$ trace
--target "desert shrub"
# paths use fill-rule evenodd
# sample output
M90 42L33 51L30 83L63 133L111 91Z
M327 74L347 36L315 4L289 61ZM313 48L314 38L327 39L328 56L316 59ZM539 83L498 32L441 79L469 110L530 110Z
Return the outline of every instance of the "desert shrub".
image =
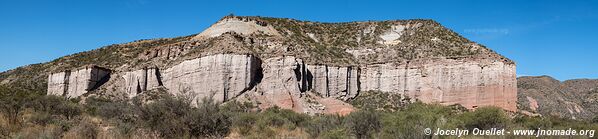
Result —
M4 85L0 85L0 113L4 115L8 120L10 125L20 124L20 120L19 116L21 115L27 104L28 103L40 96L39 94L31 93L21 89L17 88L12 88Z
M162 137L173 138L182 135L186 132L186 128L184 124L179 118L185 116L187 112L191 109L190 104L179 99L172 97L166 97L166 98L158 100L154 102L144 105L140 107L140 115L139 113L140 122L139 124L144 127L147 127L153 131L158 132Z
M251 113L247 112L249 113L239 113L232 118L233 123L233 127L237 128L237 129L241 135L249 135L249 134L252 130L254 125L255 125L258 118L258 115L255 113Z
M60 138L62 131L59 129L53 126L29 126L24 128L13 134L10 138L14 138L21 139L19 138L31 139L35 138L36 139L49 139ZM5 137L8 138L10 137Z
M305 122L306 122L309 117L307 116L308 115L295 113L294 111L286 109L282 109L276 106L267 109L261 113L260 114L260 118L257 123L259 127L272 126L276 127L280 127L284 126L288 129L294 129L298 126L299 126Z
M39 112L32 114L30 118L29 116L29 121L32 123L39 125L44 126L51 122L52 118L53 119L52 115L46 112Z
M83 108L77 103L72 102L68 101L64 101L64 102L57 106L53 112L53 114L59 114L64 116L68 119L72 119L74 117L82 114L83 110L82 110Z
M253 103L248 102L230 101L221 106L223 111L231 113L244 113L251 112L252 108L253 109L257 107L252 104Z
M535 116L537 117L523 116L518 116L513 119L513 121L514 123L526 129L536 129L540 128L545 129L552 127L552 123L549 119L541 117Z
M111 119L115 118L119 120L130 120L132 116L138 112L136 107L129 103L124 101L112 101L107 99L91 97L91 98L86 99L87 103L85 106L86 112L87 112L92 115L96 115L102 117L106 119Z
M76 133L78 137L90 139L95 139L98 137L99 129L97 125L90 121L90 120L87 119L82 121L74 128L73 129L75 133Z
M46 95L48 96L43 96L33 100L29 103L26 105L34 110L34 111L39 112L46 112L52 114L56 113L58 112L54 112L58 106L65 102L65 98L59 96L51 95Z
M340 128L337 128L329 130L323 132L319 138L326 139L344 139L351 138L348 133L346 129L344 128L338 127Z
M358 139L365 138L371 138L372 133L377 133L380 129L382 125L381 124L381 117L380 113L373 111L358 111L350 114L344 119L344 121L347 127L351 133L355 135Z
M508 125L509 119L503 111L503 110L497 107L482 107L475 110L476 111L468 112L463 114L459 117L463 122L463 126L468 129L478 128L482 129L499 128L504 128Z
M278 113L280 109L279 107L274 107L266 109L264 112L263 112L259 114L259 118L256 123L256 124L259 129L263 129L268 128L271 126L278 127L280 127L284 125L286 121L284 120L287 120L278 114Z
M306 132L307 132L314 138L319 137L323 134L332 131L337 131L334 133L338 132L339 128L343 127L343 117L338 115L320 115L312 118L305 127ZM343 133L346 129L342 129ZM330 133L330 134L335 135L335 134Z
M360 92L360 96L355 98L355 99L350 100L350 103L357 108L362 109L366 109L386 111L397 111L403 108L409 104L410 102L410 98L394 93L385 92L377 91L367 91L365 92Z
M197 103L199 107L191 109L183 119L184 122L187 126L191 135L195 137L223 137L229 133L229 129L232 123L229 117L225 112L221 110L220 103L215 102L211 97L206 97L202 99L202 101Z
M435 105L425 104L418 102L408 106L405 110L391 113L385 113L382 119L384 126L382 129L381 137L386 138L425 138L429 137L422 132L426 128L432 128L432 129L440 127L445 128L453 128L449 121L451 115L453 114L449 108L443 106ZM413 132L418 131L420 132Z

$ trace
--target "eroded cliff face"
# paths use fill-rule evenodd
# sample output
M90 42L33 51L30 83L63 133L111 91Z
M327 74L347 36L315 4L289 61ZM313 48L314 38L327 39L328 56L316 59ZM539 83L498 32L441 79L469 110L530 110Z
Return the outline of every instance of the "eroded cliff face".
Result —
M403 63L391 63L344 67L306 64L303 60L292 56L275 57L262 60L252 55L222 54L217 54L184 61L167 69L161 70L156 67L124 72L118 84L122 84L127 97L132 98L145 91L161 87L168 89L169 93L192 95L197 100L211 95L215 100L223 102L235 99L245 93L250 93L249 98L260 101L262 107L277 106L302 112L315 113L327 111L325 103L310 100L323 100L328 97L337 100L348 100L358 96L360 91L378 91L396 93L428 103L438 103L446 105L459 104L471 109L483 106L496 106L515 112L517 99L515 73L515 65L502 63L501 61L483 60L474 61L470 60L440 59L416 60ZM63 95L71 97L77 97L92 89L102 76L108 74L99 69L90 68L71 72L63 72L50 75L48 94ZM327 99L328 103L344 105L341 101L337 102ZM309 94L314 94L317 98L308 98ZM74 85L74 89L69 89Z
M516 80L515 65L507 64L500 61L470 61L446 59L429 60L413 61L403 63L384 64L370 65L361 68L360 84L363 91L372 91L395 92L428 103L437 103L449 105L454 104L461 104L467 108L471 109L483 106L497 106L512 111L516 111Z
M126 71L122 77L124 80L124 87L122 91L124 92L127 97L132 98L145 91L151 90L159 87L163 85L161 77L161 72L160 74L159 69L154 67L155 68L147 68L139 70L127 72Z
M251 55L218 54L185 61L172 67L164 70L163 74L163 80L164 86L174 94L187 93L195 93L197 98L201 98L213 95L214 99L218 101L226 101L236 97L237 96L250 89L255 85L259 78L260 62L257 58Z
M86 76L89 71L61 72L50 74L48 81L48 93L76 97L99 88L96 92L129 99L159 88L176 95L191 95L196 100L210 96L219 101L242 100L251 101L263 108L276 106L306 113L347 113L352 111L354 107L344 102L359 96L360 91L378 91L398 94L428 103L438 103L446 105L460 104L470 109L485 106L497 106L510 111L516 111L517 87L514 62L477 43L468 40L430 20L401 20L393 21L340 23L328 24L287 19L255 17L239 17L232 16L224 18L198 35L176 39L168 39L161 41L145 41L132 44L144 44L139 47L114 46L115 50L126 52L135 47L135 54L119 56L127 58L126 63L110 64L113 71L106 85L100 86L93 83L98 81L95 76ZM87 84L81 90L78 84ZM114 54L102 51L102 54Z
M67 71L50 74L48 78L48 94L55 95L65 96L69 98L73 98L78 97L86 93L91 90L93 90L101 85L109 79L110 70L95 66L86 66L86 67L72 71L67 70Z

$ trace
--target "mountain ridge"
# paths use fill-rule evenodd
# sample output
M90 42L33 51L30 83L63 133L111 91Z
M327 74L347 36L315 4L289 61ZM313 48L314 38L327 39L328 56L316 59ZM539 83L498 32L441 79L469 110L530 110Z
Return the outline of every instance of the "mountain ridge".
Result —
M49 62L0 73L0 84L15 84L50 94L72 97L86 97L92 95L104 95L120 98L129 98L157 88L162 88L172 94L184 93L185 88L199 94L195 97L207 96L211 92L215 92L218 101L225 101L233 99L244 99L264 104L263 107L279 106L303 112L316 113L324 111L331 112L319 106L324 104L347 111L349 105L336 100L347 100L358 96L359 92L367 90L397 93L430 103L436 102L448 105L458 103L472 109L480 106L493 105L514 111L516 91L515 74L515 62L444 27L434 20L401 20L366 22L326 23L302 21L285 18L274 18L250 16L226 16L198 34L173 38L142 40L121 44L112 45L59 58ZM284 96L276 93L287 92ZM450 82L444 84L441 80Z

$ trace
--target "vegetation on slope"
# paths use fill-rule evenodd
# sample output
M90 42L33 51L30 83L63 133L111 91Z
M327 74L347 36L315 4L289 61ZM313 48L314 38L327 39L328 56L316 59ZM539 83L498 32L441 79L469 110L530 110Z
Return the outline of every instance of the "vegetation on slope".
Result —
M0 86L0 138L215 138L230 137L259 138L287 138L291 137L302 138L431 138L422 132L426 128L437 128L452 129L456 128L469 129L477 128L486 129L494 128L523 129L551 128L556 129L598 129L597 121L578 121L547 117L534 117L519 115L512 116L495 107L485 107L472 111L433 104L415 103L407 105L397 111L368 109L362 109L345 116L333 115L322 115L310 116L275 107L263 110L259 110L250 104L235 102L220 104L208 99L199 102L197 107L191 107L191 99L183 96L168 96L143 104L138 101L124 102L92 97L87 99L85 104L78 103L79 100L68 100L55 96L46 96L17 89Z

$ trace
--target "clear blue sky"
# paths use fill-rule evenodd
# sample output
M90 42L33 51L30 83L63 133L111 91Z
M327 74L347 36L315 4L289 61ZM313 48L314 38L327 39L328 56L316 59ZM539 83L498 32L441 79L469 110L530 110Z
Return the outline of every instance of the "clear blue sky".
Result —
M373 1L352 1L348 0L330 1L316 0L312 1L302 0L280 2L272 0L213 0L209 1L191 0L66 0L0 0L0 72L29 64L44 62L73 53L95 49L106 45L142 39L183 36L200 32L223 16L233 13L237 15L253 15L294 18L304 20L331 22L374 20L409 19L420 18L433 19L474 41L481 43L516 61L519 75L549 75L561 80L577 78L598 78L598 1L567 1L477 0Z

